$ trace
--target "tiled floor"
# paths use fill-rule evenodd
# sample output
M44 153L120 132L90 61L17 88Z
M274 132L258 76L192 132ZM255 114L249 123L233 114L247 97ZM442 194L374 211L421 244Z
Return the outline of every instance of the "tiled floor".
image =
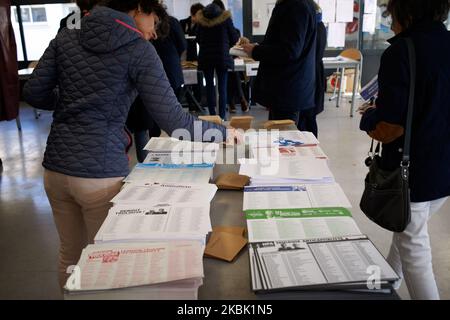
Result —
M20 134L17 130L15 122L0 122L0 157L3 162L4 169L0 177L0 299L62 299L57 285L56 267L58 244L58 238L47 199L43 190L41 161L51 121L51 113L44 112L39 120L34 119L32 109L22 106L21 115L23 130ZM367 234L384 254L388 252L391 235L366 219L360 211L358 205L363 186L362 182L367 170L363 164L370 142L369 138L358 129L359 115L352 119L348 115L348 103L342 103L343 107L339 109L335 108L333 103L329 103L324 113L319 116L320 138L323 148L330 158L331 169L352 203L354 216L363 233ZM442 299L450 299L450 202L431 220L429 229L432 239L435 272ZM255 107L251 112L258 120L266 117L266 112L261 108ZM404 285L399 292L400 296L405 299L409 298Z

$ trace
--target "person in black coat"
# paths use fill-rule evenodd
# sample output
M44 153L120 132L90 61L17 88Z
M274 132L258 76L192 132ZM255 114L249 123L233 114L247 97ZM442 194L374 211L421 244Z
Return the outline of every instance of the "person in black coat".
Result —
M312 132L318 139L318 128L316 116L324 111L324 99L326 88L326 78L325 76L323 59L327 42L327 31L322 19L322 15L320 7L316 4L317 16L316 14L317 22L317 30L316 63L316 77L315 104L315 108L313 108L300 112L298 127L298 130Z
M204 9L204 6L200 3L196 3L191 6L190 11L191 15L187 18L180 21L181 26L184 34L191 37L195 37L197 34L198 25L196 22L196 14L200 11ZM187 61L198 61L197 44L195 39L188 39L187 51L186 58Z
M186 41L179 21L175 17L167 16L162 19L158 33L158 38L152 41L157 53L161 60L165 71L171 86L177 96L179 96L184 80L181 64L181 56L186 49ZM134 133L137 158L138 162L144 162L148 152L143 149L151 137L160 137L161 133L160 128L146 110L139 97L132 106L127 121L127 128Z
M219 4L212 3L203 10L198 12L196 17L198 25L197 40L200 47L199 58L199 69L203 71L206 79L207 100L210 114L216 116L216 96L214 84L214 72L216 72L218 80L219 96L219 114L222 119L226 120L227 88L228 70L234 68L234 62L232 58L229 54L230 49L239 39L233 24L230 11L223 10Z
M360 128L373 138L383 143L381 158L378 162L380 169L390 171L399 169L402 159L407 113L409 101L411 74L410 69L411 65L406 38L411 39L414 44L416 56L416 75L410 155L409 182L411 202L411 220L404 232L394 234L388 261L400 277L405 279L411 298L422 300L439 300L439 292L433 272L432 254L427 222L444 204L450 195L450 52L450 33L443 23L448 17L450 2L446 0L389 0L388 9L393 19L392 28L396 36L389 40L391 45L382 55L378 77L378 96L374 106L367 105L359 111L363 113Z
M244 50L256 60L261 62L253 91L256 103L258 103L270 109L270 120L291 119L297 123L299 118L299 112L307 110L315 107L315 98L316 38L317 28L315 7L313 0L278 0L273 11L264 40L260 45L250 44L243 45Z

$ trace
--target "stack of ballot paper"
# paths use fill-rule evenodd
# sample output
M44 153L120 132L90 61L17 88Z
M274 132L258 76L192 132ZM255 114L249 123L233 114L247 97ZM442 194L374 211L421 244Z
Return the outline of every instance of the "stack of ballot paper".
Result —
M260 160L263 161L267 159L276 160L282 158L291 158L312 157L320 159L328 159L328 158L322 149L318 146L303 146L301 147L280 147L264 148L260 148L254 147L250 149L252 159Z
M131 184L125 184L122 190L110 201L115 204L148 205L187 204L198 203L196 204L210 203L215 195L217 190L217 186L213 184L202 184L196 185L176 183L149 183L143 184L133 183Z
M245 141L249 144L250 148L261 148L284 147L294 147L315 146L319 145L319 141L317 139L312 133L308 132L293 131L265 130L261 130L257 131L250 131L246 132L245 137Z
M65 286L67 298L81 299L97 293L96 298L110 294L114 298L136 298L163 297L168 299L179 298L196 298L196 293L202 282L203 274L203 257L204 246L197 241L175 241L171 242L149 243L117 243L88 245L83 251L76 267ZM114 289L125 289L129 290L117 290L114 296Z
M351 204L345 195L341 187L335 183L329 184L310 184L290 186L252 186L244 188L244 210L265 209L287 209L310 208L337 207L351 208Z
M147 145L144 148L144 150L155 152L217 152L219 149L219 144L215 143L191 142L193 141L179 140L174 138L161 137L157 138L151 138Z
M188 240L196 240L204 243L207 235L212 229L209 212L210 210L209 203L188 206L184 205L137 206L135 205L118 205L111 208L107 217L95 238L96 243L112 242L161 241Z
M267 161L256 160L252 159L241 159L240 174L251 177L251 186L286 184L292 185L293 184L313 183L317 184L332 183L334 182L334 177L329 168L326 159L318 159L311 157L304 157L300 159L296 158L290 159L286 158L282 158L277 161L270 159Z
M217 152L205 153L201 152L177 153L164 151L162 152L158 152L150 151L147 155L146 159L144 160L143 164L164 165L181 165L204 164L214 164L216 161L218 156Z

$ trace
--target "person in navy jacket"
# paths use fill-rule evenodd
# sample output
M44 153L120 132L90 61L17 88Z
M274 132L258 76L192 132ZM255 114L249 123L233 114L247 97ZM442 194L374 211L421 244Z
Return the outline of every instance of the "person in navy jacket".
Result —
M402 158L410 85L410 65L405 38L411 38L415 46L417 71L410 158L410 172L411 222L403 233L395 233L388 259L398 274L404 278L412 299L439 299L439 294L433 272L431 251L427 225L431 216L439 210L450 195L450 33L442 22L448 18L449 0L389 0L388 9L393 18L393 29L397 36L388 41L392 44L383 54L378 77L379 93L375 106L366 105L360 109L363 114L360 127L373 138L383 143L382 158L380 165L382 169L393 170L399 167Z

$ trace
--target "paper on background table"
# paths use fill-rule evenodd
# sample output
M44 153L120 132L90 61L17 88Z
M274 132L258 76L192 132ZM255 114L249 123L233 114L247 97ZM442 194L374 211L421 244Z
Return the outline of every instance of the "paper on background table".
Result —
M349 211L343 208L314 208L310 209L283 209L261 210L247 210L245 213L247 221L248 234L249 242L288 240L302 240L317 239L361 235L361 232L356 224Z
M336 5L336 22L353 22L354 14L354 0L337 0Z
M95 242L124 240L128 241L139 240L149 240L156 239L160 240L187 239L203 239L212 230L209 212L210 208L209 204L201 204L203 205L179 206L175 205L171 206L147 206L125 205L115 206L109 210L108 215L95 238Z
M166 183L175 183L198 184L208 184L213 174L213 165L208 165L189 168L169 168L153 167L142 164L138 164L133 169L129 175L124 180L124 182L131 183L151 183L155 182Z
M318 0L318 3L322 10L322 21L325 23L334 23L336 20L336 0Z
M235 47L237 46L233 47L229 50L229 53L231 56L242 57L246 58L250 56L240 47Z
M320 184L306 185L284 186L245 187L244 192L244 199L243 210L268 209L283 209L314 208L337 207L351 208L351 204L345 195L342 189L336 182L332 184Z
M341 47L345 47L346 29L346 23L329 23L328 28L328 46L337 48Z
M85 291L94 290L103 290L138 286L168 282L186 279L203 278L203 255L204 247L198 241L175 241L177 242L149 243L97 244L87 246L82 252L78 265L81 270L81 290Z
M119 193L110 201L115 204L149 205L176 204L202 204L211 202L217 190L217 186L213 184L206 184L196 185L169 183L162 183L146 184L132 183L130 184L126 184Z

